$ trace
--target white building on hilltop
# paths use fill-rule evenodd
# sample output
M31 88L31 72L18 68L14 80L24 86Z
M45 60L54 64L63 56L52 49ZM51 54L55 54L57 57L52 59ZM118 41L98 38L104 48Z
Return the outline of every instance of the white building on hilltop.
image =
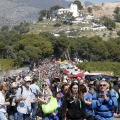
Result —
M68 12L72 13L73 18L74 17L78 17L79 15L78 8L77 4L73 4L73 2L70 6L70 8L62 9L64 8L58 9L57 14L60 15L66 13L70 13Z

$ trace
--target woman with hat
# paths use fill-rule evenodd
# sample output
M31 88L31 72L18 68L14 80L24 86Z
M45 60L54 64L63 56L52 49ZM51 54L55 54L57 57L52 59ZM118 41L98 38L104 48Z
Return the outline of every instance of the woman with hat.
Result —
M13 82L11 86L11 89L8 93L7 91L6 97L6 101L9 101L11 103L9 104L11 105L7 106L8 120L17 120L17 106L15 102L15 96L17 88L18 87L16 82Z
M5 113L6 115L6 105L7 107L10 103L11 102L6 102L5 99L5 95L7 90L8 92L8 88L7 84L1 84L0 87L0 120L7 120Z

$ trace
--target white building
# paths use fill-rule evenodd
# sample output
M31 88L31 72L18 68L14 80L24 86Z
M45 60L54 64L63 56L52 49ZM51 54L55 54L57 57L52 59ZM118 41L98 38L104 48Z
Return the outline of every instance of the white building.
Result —
M73 18L74 17L78 17L79 15L78 8L77 4L73 4L73 2L70 6L70 8L62 9L64 8L58 9L58 10L57 14L60 15L66 13L70 13L68 12L72 13Z
M86 20L94 20L96 18L94 16L88 15L87 17L86 15Z

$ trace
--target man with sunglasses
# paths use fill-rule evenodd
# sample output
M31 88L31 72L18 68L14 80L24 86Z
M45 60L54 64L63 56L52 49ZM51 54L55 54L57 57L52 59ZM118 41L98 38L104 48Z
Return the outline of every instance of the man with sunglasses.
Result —
M107 82L103 80L102 80L100 81L99 82L99 91L97 93L93 94L92 103L92 108L94 109L95 113L95 119L98 120L113 120L113 108L118 106L118 103L115 95L112 91L108 91L107 88Z

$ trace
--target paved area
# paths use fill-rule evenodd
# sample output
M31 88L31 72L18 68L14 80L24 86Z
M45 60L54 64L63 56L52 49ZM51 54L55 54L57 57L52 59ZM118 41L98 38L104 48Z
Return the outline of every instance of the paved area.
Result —
M120 120L120 118L114 118L114 120Z

